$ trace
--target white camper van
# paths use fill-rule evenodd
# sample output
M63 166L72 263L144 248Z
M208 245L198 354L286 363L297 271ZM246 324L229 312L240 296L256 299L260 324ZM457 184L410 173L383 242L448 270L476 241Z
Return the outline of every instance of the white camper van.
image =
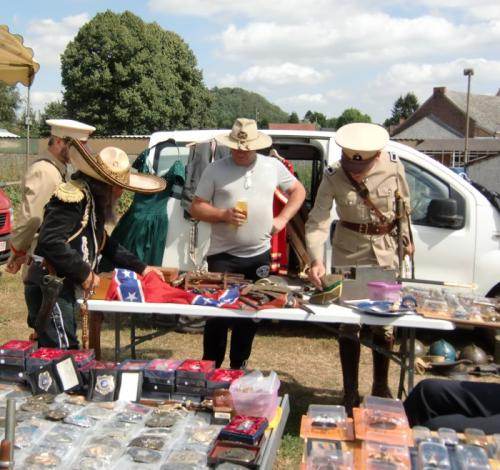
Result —
M411 194L413 233L416 248L415 259L415 278L477 285L477 295L500 295L500 214L488 199L462 178L438 162L410 147L391 141L386 150L398 156L404 164ZM334 132L316 131L297 131L263 130L273 138L273 147L283 157L292 162L299 177L307 188L306 210L311 208L325 167L340 158L341 151L334 141ZM184 217L180 201L172 198L168 201L169 231L162 265L175 266L187 271L202 263L207 247L210 228L207 224L199 223L197 243L193 244L192 233L193 222ZM165 171L179 158L186 165L189 154L189 144L208 140L230 130L205 130L197 131L155 132L149 142L151 165L159 175ZM437 200L447 200L448 204L432 204L429 211L430 201ZM328 264L330 247L325 248L325 256Z

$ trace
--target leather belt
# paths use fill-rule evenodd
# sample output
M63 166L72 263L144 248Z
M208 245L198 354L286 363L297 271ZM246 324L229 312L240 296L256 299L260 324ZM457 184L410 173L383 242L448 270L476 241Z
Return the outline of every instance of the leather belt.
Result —
M345 221L341 221L341 225L346 228L361 234L372 235L383 235L387 234L391 232L395 226L395 222L393 222L382 224L373 224L369 223L365 224L354 223Z

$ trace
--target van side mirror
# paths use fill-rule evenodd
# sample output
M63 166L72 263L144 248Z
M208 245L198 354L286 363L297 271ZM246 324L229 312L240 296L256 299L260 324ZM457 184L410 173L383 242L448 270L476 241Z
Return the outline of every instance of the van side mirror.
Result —
M427 222L431 225L446 228L458 228L462 226L464 217L458 214L457 205L457 201L453 199L432 199L429 204L427 211Z

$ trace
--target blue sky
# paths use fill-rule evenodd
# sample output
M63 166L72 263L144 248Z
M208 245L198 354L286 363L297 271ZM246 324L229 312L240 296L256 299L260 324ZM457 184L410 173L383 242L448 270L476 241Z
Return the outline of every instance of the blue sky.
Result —
M31 100L34 108L41 111L46 103L61 98L60 55L81 27L97 13L109 9L116 12L129 10L147 22L155 21L165 29L178 33L193 50L207 86L234 86L257 92L289 113L295 110L301 118L307 110L319 111L330 117L339 116L347 107L354 107L371 116L374 122L383 122L390 114L393 103L402 94L413 91L422 103L430 96L434 86L445 86L452 90L466 92L467 82L462 69L474 67L471 92L482 94L496 94L500 85L500 2L496 0L415 0L410 4L405 0L255 0L251 2L236 0L63 0L23 0L2 2L2 21L12 32L23 35L26 45L32 48L41 67L32 86Z

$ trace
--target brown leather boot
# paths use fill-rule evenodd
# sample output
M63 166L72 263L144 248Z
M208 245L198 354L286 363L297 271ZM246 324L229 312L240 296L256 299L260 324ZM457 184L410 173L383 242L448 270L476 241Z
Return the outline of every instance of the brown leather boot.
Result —
M373 350L372 350L373 364L373 376L372 395L387 398L393 398L392 394L388 385L388 377L390 358ZM378 346L381 347L387 351L392 351L394 341L394 337L388 338L374 334L373 343Z
M360 354L360 345L359 341L355 341L348 338L341 338L339 340L339 349L342 368L344 391L344 395L342 404L346 409L347 414L352 417L352 411L353 407L358 407L360 403L360 399L358 389L358 374Z

